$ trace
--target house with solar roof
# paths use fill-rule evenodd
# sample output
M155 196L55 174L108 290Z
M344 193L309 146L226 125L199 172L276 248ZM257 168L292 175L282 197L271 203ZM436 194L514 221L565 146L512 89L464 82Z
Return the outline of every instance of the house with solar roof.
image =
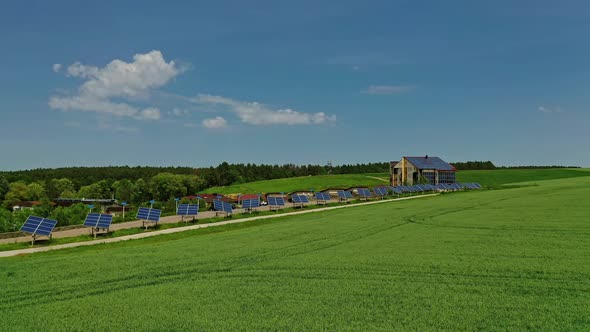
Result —
M441 183L456 183L455 175L456 171L455 167L439 158L426 155L422 157L403 157L399 162L390 162L390 181L392 186L405 185L410 185L427 182L433 185Z

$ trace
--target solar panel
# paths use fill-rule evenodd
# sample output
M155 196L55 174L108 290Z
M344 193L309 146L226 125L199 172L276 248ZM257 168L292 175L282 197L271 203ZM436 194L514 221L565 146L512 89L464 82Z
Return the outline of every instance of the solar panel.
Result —
M268 197L268 204L272 206L283 206L285 205L285 201L283 197Z
M255 198L257 199L247 199L242 201L242 208L247 209L251 209L260 207L260 202L259 198Z
M199 205L197 204L179 204L177 210L177 215L186 216L194 216L198 215L199 209Z
M390 186L389 188L393 193L398 195L403 193L403 191L397 186Z
M19 231L32 234L35 238L36 235L49 236L57 223L57 221L36 216L31 215L27 219Z
M316 194L316 199L319 201L329 201L331 198L329 194L330 193L319 192L317 193Z
M298 203L302 204L305 203L309 203L309 200L307 196L306 195L294 194L295 195L291 195L292 200L294 203Z
M473 183L473 185L474 185L476 189L480 189L483 187L478 183Z
M351 199L353 198L352 193L350 191L346 191L340 190L342 191L338 191L338 195L340 199L344 200Z
M389 194L389 192L388 188L384 187L375 187L374 190L375 194L381 196L385 196Z
M219 200L214 200L214 209L219 212L224 212L229 215L233 213L233 209L231 204L230 203Z
M414 191L415 192L422 192L424 191L422 187L419 185L413 185L412 188Z
M142 219L140 220L148 221L159 222L161 214L161 210L157 209L150 208L144 207L140 207L137 213L137 219Z
M89 213L86 218L84 222L84 226L96 228L103 228L108 229L111 225L113 217L112 215L106 214L93 213Z
M368 198L372 196L370 191L368 189L364 188L358 188L357 191L360 196L366 198Z

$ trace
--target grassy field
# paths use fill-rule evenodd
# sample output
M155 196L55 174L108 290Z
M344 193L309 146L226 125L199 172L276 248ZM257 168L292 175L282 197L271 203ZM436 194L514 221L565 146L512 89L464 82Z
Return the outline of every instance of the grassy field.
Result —
M223 187L216 187L205 190L203 193L233 194L244 193L291 192L298 190L307 190L311 189L320 190L328 188L346 188L358 186L374 187L379 185L388 184L389 178L389 173L369 173L363 174L323 176L314 176L271 180L254 182ZM497 187L507 184L520 182L590 176L588 169L508 169L503 170L457 171L457 182L478 182L485 186Z
M292 192L298 190L310 190L308 189L321 190L332 187L341 188L347 188L357 186L374 186L388 184L387 176L383 179L376 178L375 174L353 174L349 175L313 176L290 178L261 181L222 187L215 187L207 189L204 193L234 194L243 193Z
M136 241L17 257L0 260L0 330L348 330L507 330L590 330L590 225L587 220L590 213L590 177L534 182L538 185L510 189L446 194L426 199L355 208L191 232Z
M590 176L588 169L559 169L509 169L485 170L461 171L457 172L457 182L478 182L485 186L499 186L508 184L532 181L537 181L553 179L561 179L585 176Z

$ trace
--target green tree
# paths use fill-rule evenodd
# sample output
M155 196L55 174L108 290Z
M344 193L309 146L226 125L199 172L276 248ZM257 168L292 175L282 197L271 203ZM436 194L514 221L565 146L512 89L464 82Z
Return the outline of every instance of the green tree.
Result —
M8 192L9 192L10 188L10 184L6 178L4 176L0 175L0 201L4 200L5 197Z
M111 197L111 192L110 187L105 179L100 181L86 186L81 187L77 194L80 198L93 199L103 199Z
M59 179L53 179L48 182L46 187L47 189L47 194L50 199L59 198L72 198L71 195L76 192L75 185L70 179L66 178ZM65 194L70 197L64 197L64 193Z
M187 192L187 189L183 182L182 176L177 175L170 173L160 173L152 178L150 182L150 191L153 195L154 199L161 201L164 201L174 197L185 196Z
M41 182L32 182L34 183L30 183L27 187L27 199L33 201L41 200L47 197L44 184Z
M11 232L15 230L15 227L13 218L13 214L7 210L3 209L0 209L0 233L5 232Z
M125 179L114 182L112 186L115 192L115 198L121 201L131 201L131 200L133 196L133 183L126 179Z
M195 194L200 191L206 188L206 183L204 179L198 176L194 175L179 175L182 179L182 181L187 190L187 194Z
M85 218L88 213L88 209L85 204L79 203L73 205L69 207L58 207L52 211L49 217L54 220L58 221L58 226L64 226L82 224Z
M5 195L4 202L4 206L10 210L17 202L24 201L28 200L29 195L28 191L28 187L23 181L17 181L19 182L14 182L10 184L8 193Z
M135 183L132 188L132 201L137 204L145 201L149 200L150 197L148 183L147 185L146 181L140 178Z

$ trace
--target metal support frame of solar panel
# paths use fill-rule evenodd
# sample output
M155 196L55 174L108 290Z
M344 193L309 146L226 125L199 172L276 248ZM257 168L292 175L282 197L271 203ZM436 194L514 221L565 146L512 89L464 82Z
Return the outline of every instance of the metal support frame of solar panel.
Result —
M268 204L269 206L269 210L273 211L277 211L281 208L285 206L285 202L284 197L267 197Z
M197 204L186 204L182 203L184 204L179 204L177 208L176 214L181 216L181 219L184 223L185 219L183 218L192 216L193 220L197 217L199 210L199 205Z
M293 207L304 207L309 201L308 197L305 195L298 194L294 194L290 196L293 204Z
M227 202L219 200L215 200L213 201L214 205L214 209L216 212L216 216L220 213L225 213L225 215L229 217L233 214L233 209L231 204Z
M35 240L40 236L46 236L50 239L52 239L52 232L54 228L57 223L57 221L49 219L36 216L30 215L20 229L21 233L22 232L28 233L32 235L32 240L31 245L34 245Z
M254 198L256 199L247 199L242 201L242 208L249 212L251 212L256 208L260 207L260 199L258 198Z
M316 200L318 205L326 205L331 199L329 193L321 192L317 192L316 195Z
M157 209L144 207L140 207L138 210L136 217L141 220L142 220L142 227L145 227L147 230L148 224L146 223L151 222L155 225L160 221L161 211L162 210Z
M96 238L98 232L102 230L103 232L108 233L110 227L112 223L113 216L108 214L93 213L89 213L86 217L84 222L84 226L91 227L91 234Z

